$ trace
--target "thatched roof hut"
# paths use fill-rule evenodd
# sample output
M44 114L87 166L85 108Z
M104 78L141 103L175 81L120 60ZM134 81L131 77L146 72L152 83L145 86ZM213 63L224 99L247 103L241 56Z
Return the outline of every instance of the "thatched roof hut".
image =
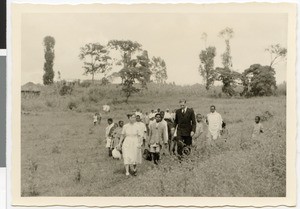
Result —
M37 96L40 95L41 90L40 86L31 82L29 82L27 83L22 86L21 87L21 91L22 95L26 96L29 95Z

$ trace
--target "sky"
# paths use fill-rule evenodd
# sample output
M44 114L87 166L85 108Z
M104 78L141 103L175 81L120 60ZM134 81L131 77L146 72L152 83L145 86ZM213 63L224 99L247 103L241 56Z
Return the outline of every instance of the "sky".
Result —
M225 50L225 41L217 35L224 27L232 27L235 36L230 40L233 69L241 73L253 64L270 65L270 56L264 49L273 44L279 44L287 48L287 15L278 13L250 13L246 14L212 13L124 13L107 13L103 14L93 13L31 13L22 15L22 84L29 82L42 83L44 56L43 38L49 35L54 37L56 41L55 47L55 58L54 62L55 80L57 79L57 72L60 71L62 79L91 79L91 76L83 75L83 63L78 57L81 47L90 42L98 42L105 46L109 40L115 39L136 41L142 44L142 48L148 51L149 57L158 56L165 60L167 66L168 82L174 82L180 85L190 85L203 82L198 70L200 62L199 57L201 50L205 49L205 43L201 37L204 32L208 34L206 46L215 46L217 51L215 62L215 67L222 67L221 60L221 55ZM275 66L277 84L286 81L286 62L284 61ZM101 79L101 75L96 75L95 78Z

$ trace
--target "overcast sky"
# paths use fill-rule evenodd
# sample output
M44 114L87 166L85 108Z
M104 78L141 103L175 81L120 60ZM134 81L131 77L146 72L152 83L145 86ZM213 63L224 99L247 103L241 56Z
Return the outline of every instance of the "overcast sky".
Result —
M154 56L159 56L165 60L167 66L168 82L174 82L178 84L188 84L203 83L198 71L198 67L200 63L199 54L204 47L204 41L200 38L203 32L208 33L207 46L211 45L216 47L217 51L215 62L215 67L221 66L221 60L220 56L225 50L225 41L218 37L218 33L227 26L234 29L234 36L231 40L231 48L234 70L241 72L252 64L258 63L267 66L270 62L270 55L263 50L270 45L278 43L285 47L287 46L287 14L264 14L260 13L250 14L222 14L218 13L200 14L181 14L171 13L139 14L135 13L125 14L90 14L86 13L52 14L47 14L24 14L22 18L22 84L29 82L42 83L44 57L43 38L49 35L56 39L55 50L54 70L57 78L57 71L60 71L63 79L90 79L92 76L84 76L82 67L83 63L78 58L80 47L89 42L98 42L104 45L111 39L127 39L139 42L148 53L150 58ZM277 84L286 80L286 63L283 62L275 66Z

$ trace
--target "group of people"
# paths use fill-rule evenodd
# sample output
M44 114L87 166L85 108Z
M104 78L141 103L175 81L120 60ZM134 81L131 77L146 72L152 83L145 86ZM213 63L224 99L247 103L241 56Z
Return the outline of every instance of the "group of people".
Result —
M226 124L223 120L220 113L217 112L214 105L210 105L210 112L205 118L200 114L195 115L194 110L186 106L186 100L179 100L180 108L170 113L168 108L165 112L158 109L156 111L152 110L149 115L148 113L143 114L139 109L127 115L129 122L124 125L124 121L119 121L118 123L114 123L112 118L107 119L108 125L105 132L106 146L108 150L108 155L119 159L123 158L126 172L126 176L130 176L130 169L133 175L137 175L137 164L141 164L143 155L145 158L154 162L154 164L158 164L162 155L175 155L180 158L185 154L190 154L192 144L197 141L204 132L204 125L206 122L207 128L207 133L206 137L209 144L210 144L221 137L227 141L228 131L226 128ZM263 132L263 128L259 116L256 116L252 137L255 137Z

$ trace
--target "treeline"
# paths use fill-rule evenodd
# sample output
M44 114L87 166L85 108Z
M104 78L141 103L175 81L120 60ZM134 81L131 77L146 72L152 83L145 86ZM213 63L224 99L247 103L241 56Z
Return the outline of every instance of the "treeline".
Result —
M160 57L153 57L150 59L148 55L148 51L144 49L140 43L129 40L111 40L105 45L98 43L89 43L80 48L79 59L83 61L84 75L92 75L92 83L94 83L94 76L97 74L102 74L102 84L108 84L113 78L120 78L122 90L125 94L127 103L129 97L134 93L136 93L147 86L146 84L150 82L165 83L167 77L168 79L165 61ZM45 61L44 85L48 85L53 83L54 73L53 68L54 52L55 38L48 36L44 38L45 54ZM112 69L118 65L122 68L117 72L110 73ZM110 56L116 52L120 55L118 59ZM61 76L60 72L58 72L59 80Z
M135 41L127 40L110 40L107 44L93 43L86 44L80 48L79 59L83 61L83 75L90 75L93 83L96 74L102 74L102 78L101 83L105 85L109 83L117 77L121 80L121 89L126 98L126 103L132 94L139 92L143 89L147 89L147 84L151 82L165 84L168 77L166 62L160 57L153 57L150 59L147 50L143 48L141 44ZM200 63L198 71L203 78L206 90L210 89L216 81L222 82L222 92L226 95L230 97L238 95L247 97L256 96L266 96L275 95L277 86L276 83L274 66L285 58L287 53L286 48L282 47L278 44L266 48L265 51L269 53L271 58L270 65L266 66L255 63L241 73L234 70L232 58L230 41L234 36L234 32L232 28L227 27L219 32L219 37L225 40L225 51L221 54L222 66L215 67L215 60L217 53L216 46L206 46L207 38L207 34L203 33L201 37L206 47L199 54ZM53 84L54 72L53 68L54 62L54 53L55 39L49 35L44 38L44 45L45 59L43 81L45 86ZM62 95L69 92L70 87L64 85ZM59 80L61 80L61 73L58 71ZM236 91L242 87L243 91ZM121 69L116 72L116 68Z
M271 60L269 66L263 66L259 64L254 64L240 73L234 70L232 60L230 42L234 35L234 30L228 27L219 32L219 37L224 39L226 47L225 52L221 54L222 63L223 67L214 67L214 60L216 56L216 46L210 46L206 47L207 34L203 33L201 38L204 39L205 49L200 51L199 57L200 61L199 70L200 75L202 76L204 81L206 90L209 90L211 86L213 86L215 81L222 81L222 92L231 97L237 95L249 97L254 96L268 96L276 94L275 90L277 89L274 65L283 60L286 57L287 49L278 45L280 44L272 45L264 50L270 54ZM235 91L238 86L244 87L242 92Z

